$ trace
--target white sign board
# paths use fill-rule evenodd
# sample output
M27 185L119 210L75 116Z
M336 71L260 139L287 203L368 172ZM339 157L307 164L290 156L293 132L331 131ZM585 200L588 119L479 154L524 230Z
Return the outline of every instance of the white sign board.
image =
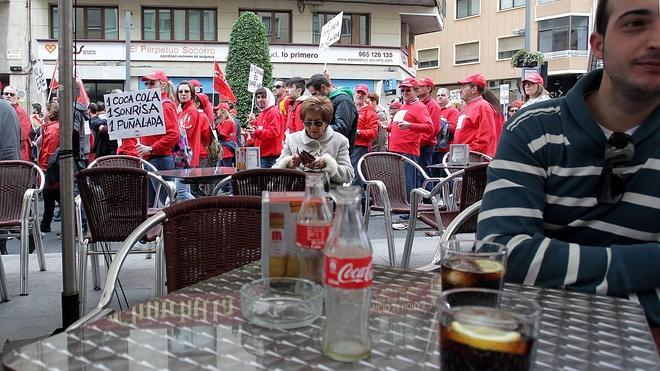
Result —
M250 72L248 85L247 90L253 94L258 88L262 86L263 76L264 71L260 68L255 65L251 64L250 68Z
M459 89L455 89L450 91L450 99L451 101L460 100L460 91Z
M341 32L343 16L343 12L341 12L325 24L322 28L320 38L319 47L319 51L324 51L329 50L330 46L339 40L341 36Z
M157 89L143 90L103 95L106 108L108 133L111 140L118 139L139 137L162 134L166 132L165 122L164 124L162 99L160 93Z
M43 92L47 90L48 86L46 80L43 62L41 60L37 60L34 64L32 68L33 74L35 80L35 84L38 90Z
M509 84L501 84L500 87L500 103L503 104L508 104L509 102L509 91L510 87Z
M20 60L21 58L22 52L21 54L21 49L7 49L6 52L6 59L11 60Z

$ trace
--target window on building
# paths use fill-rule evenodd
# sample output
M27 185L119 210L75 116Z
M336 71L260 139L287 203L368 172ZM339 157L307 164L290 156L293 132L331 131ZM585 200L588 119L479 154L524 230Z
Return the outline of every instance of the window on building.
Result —
M455 64L460 65L458 64L479 63L479 42L472 42L470 43L459 44L455 45Z
M516 51L524 48L525 42L524 36L512 36L510 37L504 37L498 39L498 54L497 59L504 59L511 58Z
M480 0L456 0L456 19L479 15L480 11Z
M350 45L369 45L369 16L365 14L358 14L344 13L342 25L341 36L337 44ZM320 40L321 28L337 14L327 13L316 13L313 17L313 43L318 44Z
M279 43L291 43L291 12L263 10L240 10L241 14L248 11L255 13L259 17L260 17L265 27L267 36L270 44Z
M526 0L499 0L499 9L501 10L505 10L520 7L524 7L526 3Z
M434 68L439 67L439 57L438 48L434 48L432 49L418 50L418 68Z
M116 40L119 38L118 27L118 7L76 7L74 14L75 19L74 24L74 33L77 38L82 39L101 39ZM59 39L59 12L57 6L51 6L50 11L50 37L54 39Z
M142 8L142 40L165 40L188 41L214 41L217 39L216 28L217 13L215 9L187 9L165 8Z
M588 42L588 17L584 16L570 16L545 20L538 22L538 39L539 51L544 52L551 52L573 50L587 50Z

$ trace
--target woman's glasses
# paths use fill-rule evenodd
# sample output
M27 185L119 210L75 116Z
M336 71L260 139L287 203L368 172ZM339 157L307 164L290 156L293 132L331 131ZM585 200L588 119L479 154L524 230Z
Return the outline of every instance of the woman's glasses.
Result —
M178 90L178 93L182 93L186 94L191 92L190 90L186 90L182 89L183 90Z
M320 121L304 121L303 123L305 127L310 127L313 125L317 127L322 127L324 124L324 122L319 120Z
M605 150L603 169L598 182L597 189L597 200L602 203L613 204L620 201L625 191L625 181L622 175L614 173L614 169L627 166L634 156L635 149L631 136L627 134L618 132L614 132L608 140Z

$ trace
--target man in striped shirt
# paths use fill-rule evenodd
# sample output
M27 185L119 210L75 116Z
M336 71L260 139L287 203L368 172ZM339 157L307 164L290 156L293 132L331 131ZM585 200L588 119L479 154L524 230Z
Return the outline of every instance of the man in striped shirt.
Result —
M488 168L488 182L479 217L478 238L505 244L509 250L507 280L525 284L569 289L631 298L640 301L652 326L660 326L660 12L658 0L601 0L597 9L596 30L589 39L595 56L604 61L604 68L585 75L565 97L540 103L523 109L505 126L495 159Z

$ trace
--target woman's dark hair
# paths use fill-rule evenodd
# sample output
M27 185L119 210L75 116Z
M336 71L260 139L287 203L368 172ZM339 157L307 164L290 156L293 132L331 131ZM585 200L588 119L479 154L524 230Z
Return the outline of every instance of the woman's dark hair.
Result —
M305 120L304 119L308 112L318 112L321 114L321 118L325 123L329 124L332 119L334 111L332 103L327 97L321 96L313 96L304 100L301 106L301 119Z
M609 24L610 13L608 9L608 0L600 0L597 6L595 20L595 31L603 36L605 36L607 28L608 22Z
M484 89L484 90L481 94L483 99L487 101L500 115L503 115L502 107L498 97L489 89Z
M42 113L42 107L40 103L34 103L32 104L33 110L34 108L38 115Z
M48 114L49 120L55 120L59 121L59 103L55 102L51 102L49 109L49 113Z
M180 102L178 96L178 92L179 88L183 85L187 85L191 93L191 99L193 103L196 98L196 94L195 89L187 80L182 80L177 86L175 90L175 96L177 101L181 104L183 102Z

